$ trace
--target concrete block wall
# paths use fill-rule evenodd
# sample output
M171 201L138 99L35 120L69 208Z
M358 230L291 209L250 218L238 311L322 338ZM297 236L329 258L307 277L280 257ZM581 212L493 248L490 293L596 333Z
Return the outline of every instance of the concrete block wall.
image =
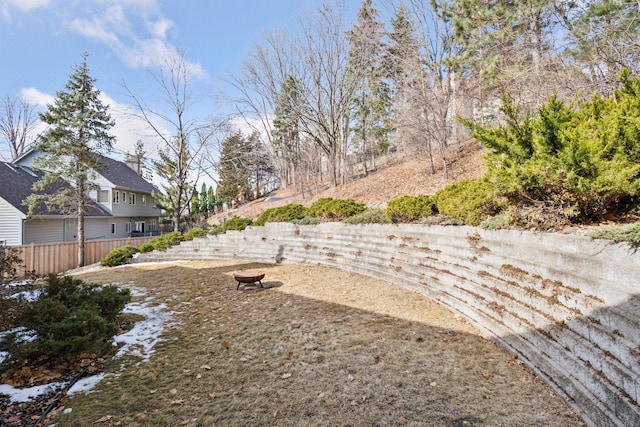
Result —
M469 227L414 225L354 225L327 223L314 226L298 226L286 223L271 223L264 227L251 227L241 232L233 231L183 243L165 252L142 254L135 262L186 259L240 259L271 263L304 264L327 266L383 279L416 290L445 305L471 322L485 335L499 342L531 368L573 407L579 409L586 424L597 426L640 426L640 254L627 245L595 240L583 236L501 230L493 231Z

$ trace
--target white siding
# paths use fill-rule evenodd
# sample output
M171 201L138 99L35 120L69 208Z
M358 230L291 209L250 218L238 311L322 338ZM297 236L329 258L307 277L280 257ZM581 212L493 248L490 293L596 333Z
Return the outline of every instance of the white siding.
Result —
M24 214L5 201L4 199L0 198L0 240L5 241L7 245L22 245L22 219L25 217Z

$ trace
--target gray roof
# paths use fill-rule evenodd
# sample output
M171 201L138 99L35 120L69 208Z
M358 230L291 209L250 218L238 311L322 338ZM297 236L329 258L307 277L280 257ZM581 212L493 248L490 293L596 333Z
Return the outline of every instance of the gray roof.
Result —
M119 161L104 156L100 156L100 161L105 167L96 171L114 185L118 187L150 194L158 191L155 186L150 183L123 162Z
M33 184L43 176L43 172L35 171L27 167L3 162L0 162L0 197L5 200L25 215L28 213L28 208L23 205L23 201L30 195L34 193L32 189ZM94 202L90 202L88 206L87 216L112 216L109 212ZM48 211L45 206L37 206L33 215L62 215L64 214L61 210ZM52 194L58 191L68 184L61 182L50 187L46 192Z

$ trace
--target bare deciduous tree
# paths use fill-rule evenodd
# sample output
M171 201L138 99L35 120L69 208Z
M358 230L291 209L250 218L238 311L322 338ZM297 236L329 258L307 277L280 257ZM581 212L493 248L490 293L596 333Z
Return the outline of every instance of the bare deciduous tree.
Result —
M37 116L35 113L35 107L25 99L21 97L12 98L7 94L3 100L0 112L0 136L4 140L8 147L11 158L6 160L12 160L23 154L27 149L32 141L32 136L37 120Z
M196 101L196 95L194 91L194 69L181 53L174 53L167 56L153 68L148 69L148 73L158 89L158 98L152 106L124 83L125 88L136 108L136 116L144 121L152 131L153 135L159 139L158 150L159 160L153 161L155 170L163 182L164 195L157 195L162 208L171 215L174 231L180 230L181 219L189 207L192 195L193 186L201 172L202 160L208 133L202 131L210 125L189 116L190 109Z

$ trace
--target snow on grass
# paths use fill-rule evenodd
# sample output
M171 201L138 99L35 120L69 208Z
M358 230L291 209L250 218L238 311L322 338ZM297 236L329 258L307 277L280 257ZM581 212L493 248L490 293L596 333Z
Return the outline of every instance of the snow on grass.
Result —
M163 304L153 306L146 302L141 303L131 303L126 306L122 313L132 313L144 316L144 320L136 322L133 328L129 331L114 338L115 345L122 344L122 346L115 355L114 358L118 358L128 354L140 357L146 362L153 353L156 343L160 340L160 336L171 316L171 314L165 311L167 305Z
M114 345L122 345L113 358L118 358L128 355L140 357L143 361L147 361L154 352L154 347L160 340L160 336L171 318L171 313L167 312L165 304L151 305L152 298L146 298L144 302L132 302L125 306L123 313L134 313L145 317L145 319L135 323L134 327L128 332L114 337ZM67 386L68 382L59 382L32 387L18 388L5 384L0 384L0 394L8 395L10 402L24 402L55 389L60 390ZM70 389L69 394L90 391L104 378L105 374L101 373L80 380ZM24 339L29 339L28 330L24 328L18 328L0 334L0 341L4 335L13 332L24 332ZM132 295L141 297L146 294L141 288L131 287ZM8 354L0 351L0 364L4 361Z
M21 298L27 302L35 302L40 298L43 293L43 289L36 289L32 290L28 290L16 293L7 297L7 299L17 299Z
M37 386L21 388L17 388L7 384L0 384L0 394L8 395L9 397L10 403L17 403L26 402L43 394L53 390L55 391L63 389L67 383L63 382L55 382Z

